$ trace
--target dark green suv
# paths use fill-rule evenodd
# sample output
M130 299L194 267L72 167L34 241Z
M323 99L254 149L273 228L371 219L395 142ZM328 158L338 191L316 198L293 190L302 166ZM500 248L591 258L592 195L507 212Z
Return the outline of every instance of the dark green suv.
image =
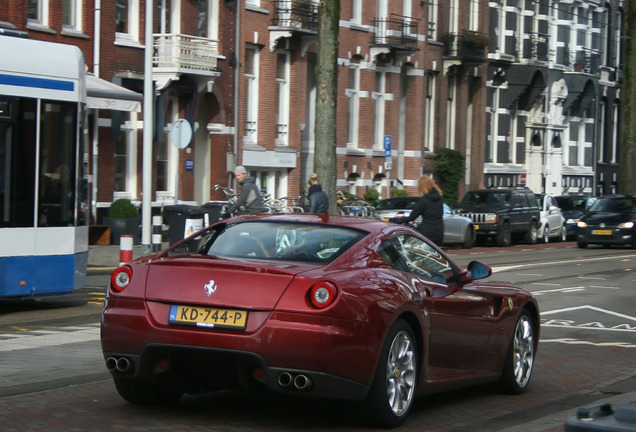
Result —
M533 244L537 242L537 234L540 221L540 210L533 192L525 187L517 189L480 189L467 192L458 207L460 214L473 220L478 242L492 237L498 246L509 246L513 236L523 237L526 243Z

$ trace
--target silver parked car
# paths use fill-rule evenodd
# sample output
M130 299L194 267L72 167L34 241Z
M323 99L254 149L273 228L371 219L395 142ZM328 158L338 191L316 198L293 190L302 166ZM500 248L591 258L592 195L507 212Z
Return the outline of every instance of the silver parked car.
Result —
M538 232L538 238L542 240L544 243L548 243L551 238L555 238L559 241L566 241L567 237L567 233L565 223L566 220L563 215L557 201L553 195L535 194L540 210L540 226Z
M475 240L475 231L471 219L457 214L446 204L444 204L444 234L443 245L460 245L464 248L471 248ZM389 221L396 218L408 217L420 197L396 197L382 200L375 207L374 217L382 220ZM415 226L420 222L419 218L411 223Z

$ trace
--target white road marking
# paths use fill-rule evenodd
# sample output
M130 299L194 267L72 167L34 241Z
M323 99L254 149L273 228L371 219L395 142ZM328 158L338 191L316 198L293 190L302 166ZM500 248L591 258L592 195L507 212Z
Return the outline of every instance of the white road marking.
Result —
M589 345L601 347L606 347L611 346L615 347L632 348L636 348L636 345L625 342L595 342L566 338L560 339L541 339L539 343L560 343L576 345Z
M0 334L0 352L12 351L36 348L99 340L100 334L100 324L90 325L92 326L78 327L63 327L56 330L37 330L19 333L4 334Z

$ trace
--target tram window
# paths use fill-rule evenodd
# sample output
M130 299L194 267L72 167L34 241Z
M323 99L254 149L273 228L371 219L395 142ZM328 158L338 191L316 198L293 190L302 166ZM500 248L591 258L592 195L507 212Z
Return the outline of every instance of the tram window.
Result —
M74 218L75 200L75 187L74 180L76 176L75 169L77 133L77 106L69 103L43 102L42 107L40 126L40 144L39 209L38 226L71 226L75 224Z
M36 101L32 99L19 99L0 97L0 104L7 115L0 116L0 227L34 227L35 181L36 127Z

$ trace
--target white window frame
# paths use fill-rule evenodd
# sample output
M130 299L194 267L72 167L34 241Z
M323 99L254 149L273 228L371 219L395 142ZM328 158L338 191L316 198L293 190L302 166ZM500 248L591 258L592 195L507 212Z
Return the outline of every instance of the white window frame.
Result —
M390 101L393 100L393 94L389 93L386 93L386 77L387 71L383 68L376 69L375 82L375 90L372 94L372 97L375 101L374 141L373 145L373 149L377 151L384 151L384 146L385 117L386 109L386 101Z
M139 43L140 19L139 0L128 0L128 32L116 32L115 37L115 43Z
M254 51L253 60L253 70L251 74L243 73L246 80L246 97L245 104L246 108L245 113L245 130L244 143L257 143L258 131L258 117L259 95L259 70L260 50L258 46L253 44L247 44L245 49L250 49Z
M120 198L137 199L137 175L138 171L137 166L138 131L137 127L138 119L138 113L131 111L129 120L122 124L121 130L123 138L125 142L126 159L125 166L125 177L124 190L114 192L113 198L116 199Z
M433 71L426 74L426 90L424 116L423 126L424 128L423 134L425 151L432 152L434 151L434 140L435 118L437 76Z
M479 31L479 0L470 0L469 11L469 31Z
M427 37L432 40L438 40L438 20L439 6L438 4L439 0L431 0L427 2L428 12L427 30L426 31ZM428 26L433 23L433 28Z
M349 148L358 148L359 134L359 123L360 105L361 91L360 87L361 77L361 58L359 62L350 62L349 67L349 73L352 78L353 83L353 87L345 90L345 94L349 99L348 109L349 119L349 132L347 146Z
M605 100L601 100L599 103L599 117L598 130L600 131L599 136L598 150L597 161L601 163L605 161L605 148L606 144L605 137L605 130L607 122L607 104Z
M619 110L620 108L618 103L613 104L613 105L613 111L612 115L613 119L612 130L611 155L610 163L618 163L618 153L619 131Z
M68 2L72 11L73 18L72 23L64 24L64 22L62 26L64 31L64 29L80 32L83 30L83 0L63 0Z
M38 26L49 27L49 0L37 0L37 18L27 18L27 25L33 25Z
M449 5L449 19L448 26L450 34L458 34L459 30L458 31L459 25L459 9L458 0L450 0Z
M277 136L275 140L275 145L280 146L288 146L290 130L289 126L290 114L290 83L291 59L289 50L278 50L276 58L277 63L276 67L278 71L278 61L281 55L285 57L283 68L283 78L275 77L275 81L278 93L277 120L276 128Z
M362 23L363 1L364 0L352 0L352 16L351 20L353 24L361 25Z
M455 149L456 124L457 108L456 98L457 98L457 76L448 76L448 96L447 105L446 128L446 138L445 147L451 149Z

